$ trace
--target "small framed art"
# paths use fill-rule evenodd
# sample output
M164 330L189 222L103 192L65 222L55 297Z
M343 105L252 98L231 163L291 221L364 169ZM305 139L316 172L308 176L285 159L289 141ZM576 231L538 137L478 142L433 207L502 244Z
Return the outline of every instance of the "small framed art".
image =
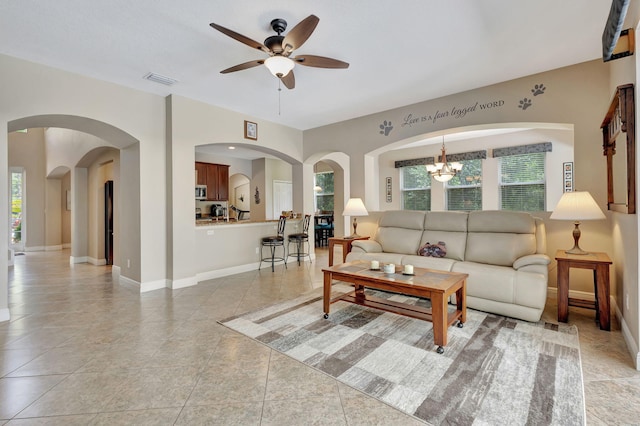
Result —
M244 138L246 139L257 140L258 136L258 128L257 123L252 122L245 120L244 123Z
M574 192L573 169L573 162L563 162L563 181L564 183L563 188L563 192Z
M392 201L392 178L390 177L386 177L386 201L387 203L391 203Z

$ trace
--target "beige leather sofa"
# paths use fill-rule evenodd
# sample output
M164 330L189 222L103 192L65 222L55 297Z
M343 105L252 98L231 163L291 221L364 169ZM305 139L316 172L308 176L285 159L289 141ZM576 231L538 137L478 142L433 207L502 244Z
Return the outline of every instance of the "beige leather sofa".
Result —
M503 211L439 212L407 211L384 211L378 222L378 227L372 239L354 241L346 261L359 259L415 266L470 274L467 281L467 307L530 321L539 321L546 302L549 258L546 254L546 237L544 223L528 213ZM434 244L444 241L447 254L443 257L427 257L418 255L418 249L428 242Z

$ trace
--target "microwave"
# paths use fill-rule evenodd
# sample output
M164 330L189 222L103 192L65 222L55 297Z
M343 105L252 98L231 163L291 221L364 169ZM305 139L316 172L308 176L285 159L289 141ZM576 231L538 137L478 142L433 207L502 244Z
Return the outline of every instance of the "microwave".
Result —
M196 185L195 190L195 199L198 200L206 200L207 198L207 186L205 185Z

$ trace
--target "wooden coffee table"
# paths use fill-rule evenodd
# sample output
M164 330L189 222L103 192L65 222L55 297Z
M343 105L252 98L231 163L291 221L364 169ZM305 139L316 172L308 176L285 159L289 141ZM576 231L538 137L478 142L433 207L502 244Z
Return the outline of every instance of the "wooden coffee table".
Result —
M414 268L414 275L404 275L400 266L396 266L396 272L392 274L369 269L370 262L360 261L354 261L322 269L324 273L324 297L323 301L324 317L328 318L330 311L330 304L340 300L433 322L434 343L437 347L437 352L442 354L447 343L447 328L458 320L458 327L462 327L466 319L466 281L468 274L447 272L423 268ZM431 308L401 303L365 295L364 288L371 288L424 298L431 299ZM336 297L331 300L331 289L333 280L337 280L354 284L354 291ZM448 297L456 294L456 310L448 311Z

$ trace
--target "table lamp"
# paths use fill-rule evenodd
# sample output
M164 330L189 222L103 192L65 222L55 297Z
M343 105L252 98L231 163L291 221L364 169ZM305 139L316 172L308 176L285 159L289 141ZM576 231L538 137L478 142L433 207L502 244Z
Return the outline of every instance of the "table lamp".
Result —
M342 214L344 216L353 216L353 234L344 238L351 239L357 238L361 237L356 233L357 227L357 223L356 216L368 216L368 212L361 198L350 198Z
M566 251L567 254L580 255L584 255L589 253L579 248L579 240L581 233L579 226L581 220L598 220L605 219L605 216L591 195L586 191L578 191L574 192L568 192L564 193L550 217L551 219L562 220L573 220L575 227L573 231L574 247Z

